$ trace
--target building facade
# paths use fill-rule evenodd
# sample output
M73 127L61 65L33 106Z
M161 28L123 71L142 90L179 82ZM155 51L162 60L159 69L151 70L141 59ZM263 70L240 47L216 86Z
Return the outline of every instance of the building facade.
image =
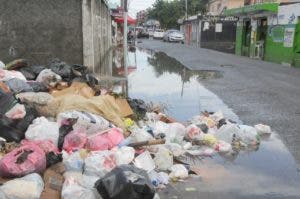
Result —
M251 0L243 2L245 6L228 9L223 13L228 16L236 16L240 19L237 24L236 37L236 44L235 53L238 55L247 56L252 58L275 62L286 65L300 66L300 34L299 36L300 28L300 2L294 1L275 1Z

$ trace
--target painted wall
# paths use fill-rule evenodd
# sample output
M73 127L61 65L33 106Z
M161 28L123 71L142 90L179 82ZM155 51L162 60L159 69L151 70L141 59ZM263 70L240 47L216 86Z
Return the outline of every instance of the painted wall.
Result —
M244 0L229 0L227 4L227 9L237 8L245 6L244 5Z

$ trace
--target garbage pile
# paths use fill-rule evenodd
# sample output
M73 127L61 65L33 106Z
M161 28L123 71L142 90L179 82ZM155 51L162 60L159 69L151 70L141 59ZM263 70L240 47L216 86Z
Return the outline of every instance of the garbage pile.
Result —
M204 112L194 117L185 124L177 122L163 113L158 107L149 106L142 100L117 97L107 88L102 88L97 79L89 73L86 67L79 65L70 65L57 59L53 60L46 66L32 66L24 59L14 61L5 65L1 62L0 71L0 198L7 199L56 199L60 198L65 199L82 198L86 199L153 198L157 189L164 188L169 182L188 178L191 171L188 163L182 161L182 157L211 157L216 154L237 154L239 151L258 147L260 143L260 136L271 133L270 127L262 124L254 126L240 125L224 117L221 112L210 113Z

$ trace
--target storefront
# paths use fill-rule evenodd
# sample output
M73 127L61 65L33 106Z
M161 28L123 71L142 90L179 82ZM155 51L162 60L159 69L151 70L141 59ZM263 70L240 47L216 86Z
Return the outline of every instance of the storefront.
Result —
M263 4L258 4L246 6L239 8L224 11L227 16L236 16L240 18L237 24L236 37L236 48L235 53L238 55L247 56L252 58L275 62L281 64L299 66L300 62L300 27L299 23L300 9L300 3L285 5L280 5L276 3L261 3Z

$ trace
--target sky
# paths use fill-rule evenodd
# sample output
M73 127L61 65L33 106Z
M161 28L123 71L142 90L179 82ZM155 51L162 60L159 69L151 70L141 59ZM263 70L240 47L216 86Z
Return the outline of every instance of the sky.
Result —
M136 13L139 11L144 10L152 6L152 4L156 1L154 0L128 0L129 4L129 15L134 18L136 18ZM120 4L120 0L109 0L110 2Z

